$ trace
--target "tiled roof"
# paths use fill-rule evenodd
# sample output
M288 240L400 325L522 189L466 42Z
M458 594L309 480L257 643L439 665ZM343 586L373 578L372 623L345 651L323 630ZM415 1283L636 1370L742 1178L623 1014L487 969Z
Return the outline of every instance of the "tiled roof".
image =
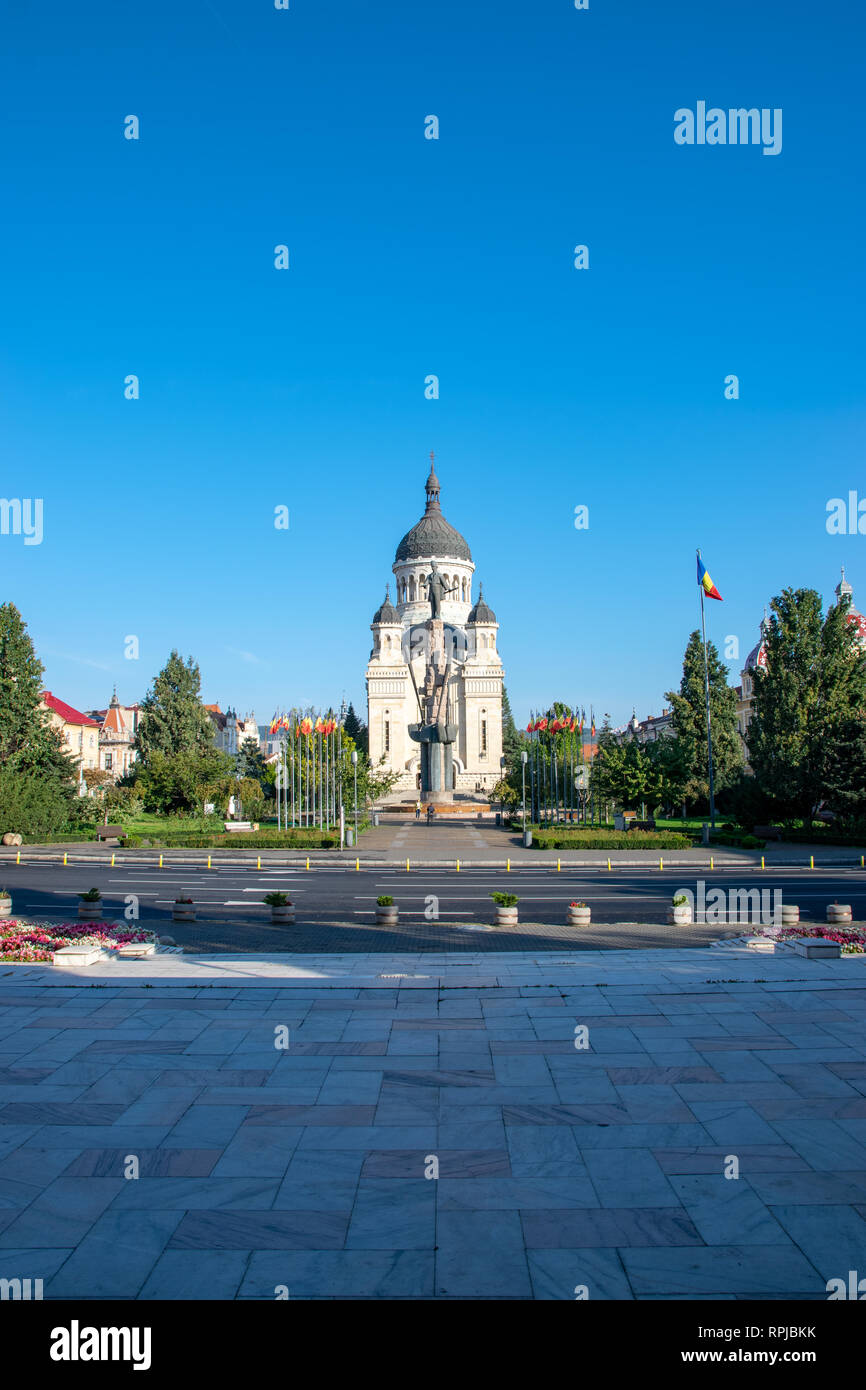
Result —
M98 722L56 697L49 691L44 691L42 695L43 701L47 707L55 713L67 724L86 726L99 727Z

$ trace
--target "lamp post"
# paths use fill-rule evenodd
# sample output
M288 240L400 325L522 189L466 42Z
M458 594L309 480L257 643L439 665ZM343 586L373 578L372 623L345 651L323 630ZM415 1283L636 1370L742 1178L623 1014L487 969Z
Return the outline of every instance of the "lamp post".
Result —
M526 829L526 791L525 784L526 766L528 759L528 755L525 750L521 752L522 797L522 820L524 834Z
M506 757L504 755L500 757L500 821L504 820L504 782L507 763Z
M351 756L351 760L353 767L354 789L354 842L356 847L358 842L358 818L357 795L357 771L358 755L357 750L352 750Z

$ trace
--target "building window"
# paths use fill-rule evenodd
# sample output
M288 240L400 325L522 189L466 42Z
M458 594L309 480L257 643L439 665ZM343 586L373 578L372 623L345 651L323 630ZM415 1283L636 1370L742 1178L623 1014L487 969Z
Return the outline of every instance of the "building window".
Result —
M390 751L390 713L387 709L385 712L384 726L383 745L384 751L387 755Z
M111 753L105 753L105 770L111 771L113 766L113 759Z
M487 731L487 714L486 710L481 710L480 733L480 753L482 757L486 755L488 750Z

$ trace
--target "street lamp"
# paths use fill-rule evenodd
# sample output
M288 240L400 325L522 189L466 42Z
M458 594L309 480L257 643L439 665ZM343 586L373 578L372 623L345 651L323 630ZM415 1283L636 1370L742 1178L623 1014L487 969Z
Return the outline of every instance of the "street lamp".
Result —
M525 780L526 766L528 759L528 755L525 750L521 752L522 797L522 814L523 830L525 834L526 829Z
M500 821L504 820L504 786L505 772L507 765L506 757L503 754L500 758Z
M351 757L351 761L353 766L354 788L354 841L356 848L358 843L358 818L357 795L357 774L358 754L357 750L352 750Z

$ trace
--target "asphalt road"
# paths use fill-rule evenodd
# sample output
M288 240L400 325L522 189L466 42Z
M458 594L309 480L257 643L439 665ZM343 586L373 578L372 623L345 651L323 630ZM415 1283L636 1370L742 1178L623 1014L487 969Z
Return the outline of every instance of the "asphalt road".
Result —
M420 866L409 871L378 867L288 868L244 866L219 867L87 864L30 861L2 865L0 881L13 895L13 914L56 922L75 918L79 893L95 885L103 893L105 919L135 915L141 924L202 952L274 951L329 952L424 950L547 950L706 945L720 937L742 934L745 921L669 927L665 918L672 894L686 888L697 894L698 877L710 889L764 889L768 907L778 889L784 902L799 904L803 921L823 923L828 902L851 902L855 920L866 919L866 871L859 868L769 868L763 872L747 866L698 871L682 869L556 869L555 864L513 868L442 869ZM517 929L495 929L491 892L506 891L518 894L521 923ZM261 897L274 889L287 892L297 908L295 927L274 927ZM375 926L375 899L382 893L390 893L401 910L397 931ZM594 923L586 930L566 927L566 905L573 899L590 905ZM171 906L178 893L193 897L198 918L192 925L171 922Z

